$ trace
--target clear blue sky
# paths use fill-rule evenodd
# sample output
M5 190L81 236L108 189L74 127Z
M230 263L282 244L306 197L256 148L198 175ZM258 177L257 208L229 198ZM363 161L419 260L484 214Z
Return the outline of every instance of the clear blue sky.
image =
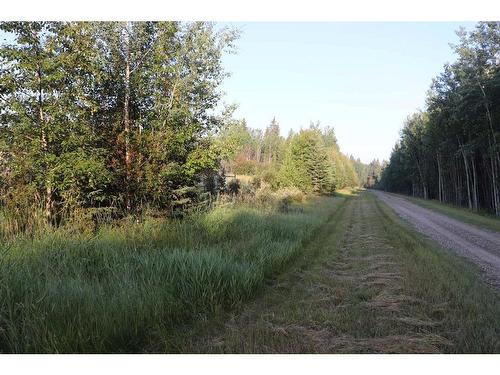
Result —
M242 35L238 42L238 54L224 57L224 66L233 75L224 83L225 102L240 104L236 116L245 118L249 126L264 129L275 115L285 136L290 129L298 130L307 127L310 121L317 121L334 127L342 152L359 157L365 162L370 162L373 158L388 159L406 116L425 105L425 96L433 77L440 73L445 62L455 59L449 44L458 41L455 32L461 24L470 30L474 23L224 23L242 29Z

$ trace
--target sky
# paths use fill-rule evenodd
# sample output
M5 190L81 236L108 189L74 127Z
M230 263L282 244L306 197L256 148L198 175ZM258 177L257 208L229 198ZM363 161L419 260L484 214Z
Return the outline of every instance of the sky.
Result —
M341 151L359 158L366 164L375 158L388 159L406 117L417 110L425 108L425 96L433 78L441 72L444 64L456 60L449 44L459 41L455 33L461 24L468 29L473 28L474 23L426 23L225 23L220 26L235 26L243 32L237 43L238 54L224 56L223 65L232 75L224 82L225 102L238 104L237 117L246 119L248 127L265 129L274 116L279 123L282 135L286 136L290 129L297 130L308 127L311 121L334 127Z
M325 126L333 126L342 152L360 158L365 164L376 158L380 160L388 159L406 117L417 110L425 108L425 96L433 78L441 72L445 63L454 61L455 57L449 44L457 42L456 30L462 25L470 30L475 23L461 22L365 23L355 22L311 23L263 22L225 23L217 25L235 27L241 30L241 37L236 41L237 53L223 55L223 66L232 75L225 80L222 88L225 92L224 103L239 104L235 116L245 118L249 127L264 129L275 116L280 125L282 135L286 136L291 128L295 131L308 127L311 121L318 121ZM0 42L7 36L0 33Z

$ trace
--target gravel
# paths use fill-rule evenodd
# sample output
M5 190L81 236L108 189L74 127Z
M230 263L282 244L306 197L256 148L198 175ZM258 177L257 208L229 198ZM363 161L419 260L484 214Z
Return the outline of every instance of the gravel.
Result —
M372 191L378 198L390 206L399 216L410 224L417 230L431 239L436 241L444 247L453 251L462 256L467 258L475 263L484 271L486 279L493 285L500 289L500 233L489 231L451 218L447 216L419 206L410 202L406 199L379 191Z

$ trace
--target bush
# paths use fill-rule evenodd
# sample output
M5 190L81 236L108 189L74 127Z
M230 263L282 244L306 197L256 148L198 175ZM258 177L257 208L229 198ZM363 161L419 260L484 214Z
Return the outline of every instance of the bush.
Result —
M240 174L251 175L255 174L257 164L255 161L251 160L247 160L242 156L236 158L233 164L232 169L235 174Z
M277 189L279 184L278 175L277 170L276 172L275 166L269 166L271 167L266 167L261 170L258 175L259 178L262 186L267 186L273 189Z
M0 208L0 239L7 240L15 239L19 235L33 236L38 233L52 230L48 224L44 213L43 204L38 198L35 187L31 185L12 188L7 195L1 197Z
M250 183L253 190L257 190L261 188L262 184L262 181L260 177L258 176L254 176L251 181Z

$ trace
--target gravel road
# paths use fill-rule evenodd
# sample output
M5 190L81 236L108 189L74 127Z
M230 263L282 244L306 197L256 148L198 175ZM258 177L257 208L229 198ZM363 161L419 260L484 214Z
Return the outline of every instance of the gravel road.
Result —
M397 196L379 191L372 191L378 198L393 208L398 215L408 222L421 233L436 241L444 247L454 251L460 255L468 258L480 266L485 272L486 279L496 287L500 289L500 233L490 231L468 224L458 221L447 216L421 207L412 203L405 199Z

